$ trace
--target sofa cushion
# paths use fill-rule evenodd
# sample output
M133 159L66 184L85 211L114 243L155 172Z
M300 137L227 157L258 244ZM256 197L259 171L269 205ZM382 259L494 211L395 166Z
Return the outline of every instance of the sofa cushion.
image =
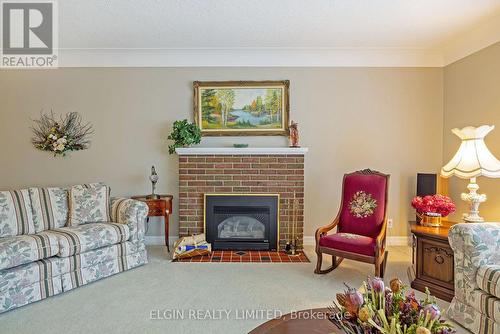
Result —
M365 255L371 256L375 256L375 239L365 236L348 233L338 233L329 235L320 238L319 245L323 247L326 247L343 251L352 252Z
M34 234L35 230L33 220L31 203L28 189L21 190L0 191L0 237L7 237L19 235Z
M497 323L500 322L500 299L492 295L481 290L477 289L470 293L468 299L468 304L481 313L485 315L490 319Z
M500 298L500 265L484 265L479 267L476 277L476 281L480 289L496 297Z
M55 228L65 227L68 219L68 191L63 188L30 188L29 191L33 209L33 219L36 231L38 232Z
M76 226L82 224L91 223L106 222L111 221L110 212L110 207L109 188L103 184L97 183L91 184L77 185L70 188L68 201L69 205L69 213L68 226Z
M53 256L59 253L59 245L56 236L47 232L42 232L38 234L14 236L10 237L0 238L0 270L11 268Z
M107 222L105 223L92 223L55 229L47 232L56 235L59 243L60 250L58 256L63 257L67 257L103 247L120 243L127 241L130 237L129 229L127 225Z

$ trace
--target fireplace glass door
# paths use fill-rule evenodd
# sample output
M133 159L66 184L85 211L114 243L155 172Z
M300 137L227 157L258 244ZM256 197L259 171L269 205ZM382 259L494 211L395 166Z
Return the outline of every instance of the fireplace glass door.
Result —
M207 240L212 243L213 249L232 249L236 250L255 249L275 249L277 236L277 197L266 195L261 196L227 195L224 196L218 195L211 196L207 195L205 216Z

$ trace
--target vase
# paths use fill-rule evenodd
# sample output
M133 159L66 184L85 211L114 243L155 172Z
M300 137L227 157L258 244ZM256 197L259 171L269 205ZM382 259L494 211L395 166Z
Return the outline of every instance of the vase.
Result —
M424 214L417 214L420 219L420 223L422 226L437 227L442 226L442 217L440 216L431 216Z

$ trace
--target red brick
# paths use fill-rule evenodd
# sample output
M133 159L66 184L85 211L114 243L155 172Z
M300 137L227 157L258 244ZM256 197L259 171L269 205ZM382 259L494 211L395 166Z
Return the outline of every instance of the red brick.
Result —
M241 162L246 163L254 163L259 162L259 158L257 157L242 157Z
M242 172L242 170L236 169L224 169L223 172L225 174L241 174Z
M232 180L233 178L233 176L229 175L215 175L214 178L216 180Z
M179 175L179 180L194 180L196 179L196 175Z
M189 181L188 184L188 186L204 186L206 185L206 181ZM191 189L194 190L196 189Z
M223 181L206 181L206 186L221 186L223 185Z
M211 163L222 162L224 161L224 158L222 157L207 157L206 160L207 163Z
M303 164L286 164L286 168L289 169L302 169L304 168Z
M223 186L239 186L241 185L241 181L223 181Z
M232 187L215 187L214 192L227 193L231 192L232 191Z
M234 166L230 163L216 163L218 164L214 164L214 168L221 169L227 168L231 168Z
M244 163L236 163L231 167L236 168L250 168L250 164Z
M260 159L260 162L263 163L274 163L278 162L277 157L268 157L264 158L264 157Z
M259 174L259 170L255 169L244 169L246 170L241 170L242 174L248 175L255 174Z
M274 163L273 164L269 164L269 168L274 169L285 169L287 165L286 164Z
M253 180L267 180L271 178L271 176L269 175L250 175L250 179Z
M188 162L198 162L196 163L205 162L206 160L206 158L204 157L193 156L189 156L188 158Z
M197 165L196 163L196 168L200 169L204 168L211 169L209 168L214 168L214 164L210 163L198 163Z
M281 163L293 163L297 162L297 161L295 157L291 158L293 157L280 157L279 159L278 157L278 162Z
M205 170L203 169L188 169L187 172L188 170L188 174L205 174Z
M231 177L233 178L231 179L236 180L248 180L250 179L250 175L235 175Z
M233 187L233 191L236 192L250 192L250 187Z
M215 176L213 175L207 175L204 174L200 175L196 175L196 179L199 180L213 180Z
M236 157L232 156L234 157L224 157L224 162L241 162L242 158L240 157Z

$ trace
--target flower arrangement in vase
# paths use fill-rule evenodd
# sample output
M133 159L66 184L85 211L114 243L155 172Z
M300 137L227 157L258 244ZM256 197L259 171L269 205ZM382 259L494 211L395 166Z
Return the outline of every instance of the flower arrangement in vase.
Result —
M364 282L360 290L348 286L343 294L337 294L337 299L329 309L328 319L347 334L446 334L455 333L453 327L441 318L441 311L427 289L425 299L418 301L413 292L406 293L406 286L397 278L390 280L390 288L385 286L383 279L376 277Z
M411 204L413 208L415 208L418 216L421 220L421 224L427 226L441 226L441 219L456 211L456 207L452 200L447 196L437 194L435 195L430 195L422 197L418 196L414 197Z

